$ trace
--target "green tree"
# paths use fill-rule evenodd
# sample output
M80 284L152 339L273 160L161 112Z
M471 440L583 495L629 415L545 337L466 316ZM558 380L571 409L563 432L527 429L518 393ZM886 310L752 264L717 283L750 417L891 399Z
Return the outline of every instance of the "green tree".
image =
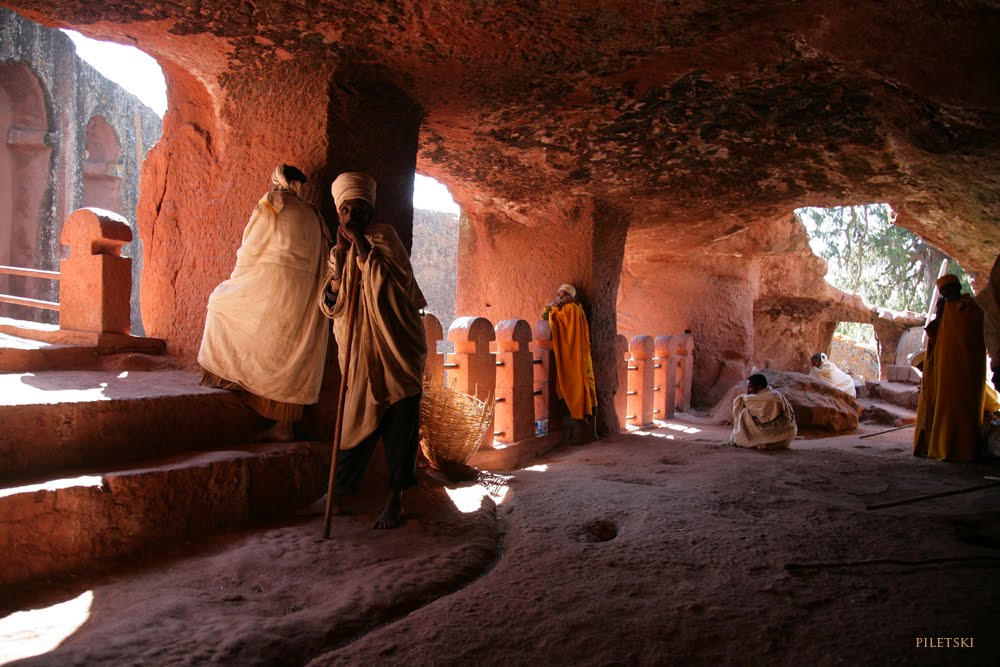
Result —
M887 203L827 208L800 208L795 212L808 231L814 252L829 262L828 280L840 289L859 294L871 305L890 309L926 312L940 265L943 259L949 259L949 272L958 274L968 290L967 278L958 264L911 232L895 225L896 214Z
M813 251L829 262L827 280L842 290L859 294L869 305L896 310L907 310L926 313L941 262L949 258L949 272L958 274L968 292L968 280L958 264L911 232L895 225L896 213L887 203L825 208L806 207L795 211L809 234ZM837 330L853 338L871 343L873 335L870 325L862 332L858 325L843 322Z

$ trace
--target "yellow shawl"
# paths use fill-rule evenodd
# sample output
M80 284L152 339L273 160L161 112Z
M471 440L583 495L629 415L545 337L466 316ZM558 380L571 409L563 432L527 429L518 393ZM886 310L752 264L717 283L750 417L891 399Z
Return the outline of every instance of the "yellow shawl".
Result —
M341 447L345 450L353 448L376 429L390 405L421 392L427 350L423 324L418 310L426 306L426 301L415 280L408 255L394 229L387 224L375 223L365 228L365 236L373 247L366 262L360 262L352 245L346 258L341 280L331 282L331 287L339 294L333 310L334 332L338 344L341 373L347 365L346 350L348 296L354 274L350 269L356 262L361 266L358 302L355 317Z
M589 327L582 307L576 301L562 306L557 306L547 309L548 318L550 323L556 366L556 385L557 395L564 400L573 419L581 419L594 413L596 402L595 380L590 348Z
M970 461L975 457L982 419L985 393L986 353L983 331L984 312L971 297L964 295L958 299L946 302L938 322L932 345L928 347L921 386L913 448L914 455L952 461Z

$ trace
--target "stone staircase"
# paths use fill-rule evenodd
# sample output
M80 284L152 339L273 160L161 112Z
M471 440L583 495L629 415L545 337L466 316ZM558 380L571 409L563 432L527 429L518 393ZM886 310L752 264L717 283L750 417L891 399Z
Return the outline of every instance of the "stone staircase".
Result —
M26 327L21 331L8 320L0 321L0 550L0 587L15 587L47 579L105 569L112 563L162 551L169 545L290 512L315 500L325 491L329 446L309 442L245 444L266 424L231 392L200 386L198 373L177 368L162 353L162 342L128 336L74 343L47 341L45 326Z
M864 410L862 420L901 426L915 423L921 376L918 370L910 366L899 366L893 365L886 369L887 380L866 383L868 398L859 400Z

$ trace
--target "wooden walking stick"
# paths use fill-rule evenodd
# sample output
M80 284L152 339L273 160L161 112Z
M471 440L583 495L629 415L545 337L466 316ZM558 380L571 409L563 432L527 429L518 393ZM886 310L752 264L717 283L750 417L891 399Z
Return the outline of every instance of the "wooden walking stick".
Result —
M342 376L339 390L336 417L336 429L334 435L327 495L325 507L323 536L325 540L330 537L336 468L343 436L343 422L354 335L354 324L357 305L360 279L359 268L356 261L351 261L351 278L348 299L347 339L345 343L345 367L342 372Z

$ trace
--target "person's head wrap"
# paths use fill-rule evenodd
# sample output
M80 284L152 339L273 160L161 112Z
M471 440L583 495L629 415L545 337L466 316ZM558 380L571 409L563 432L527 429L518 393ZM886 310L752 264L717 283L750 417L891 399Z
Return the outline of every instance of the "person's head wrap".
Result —
M960 286L961 284L959 279L957 275L953 274L946 274L937 279L936 284L939 290L940 289L948 285L953 285Z
M568 294L575 299L576 296L576 289L572 285L568 284L562 284L557 291L562 291Z
M343 201L354 199L361 199L366 201L374 208L376 201L376 182L371 176L360 172L346 172L339 175L333 182L331 186L331 192L337 210L341 205Z
M301 198L301 191L302 187L305 182L305 177L300 170L294 167L281 163L276 168L272 174L271 179L274 188L278 190L291 191L297 196ZM301 177L301 179L295 177Z

